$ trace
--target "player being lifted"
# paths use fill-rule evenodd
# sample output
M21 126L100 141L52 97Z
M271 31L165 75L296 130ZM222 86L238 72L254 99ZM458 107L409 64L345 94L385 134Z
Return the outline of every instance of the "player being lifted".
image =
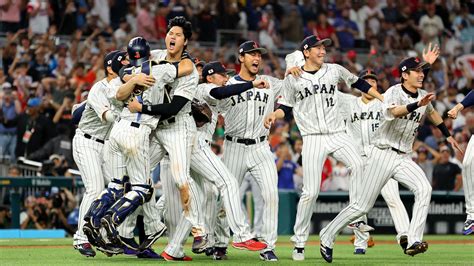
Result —
M349 205L340 212L320 233L321 244L320 253L327 262L332 262L333 245L337 234L347 225L356 218L366 214L373 206L382 188L390 178L393 178L411 190L415 196L412 219L409 226L407 246L404 250L405 254L413 256L426 251L429 245L422 240L431 196L431 186L422 170L411 158L412 148L418 128L425 113L430 121L438 127L453 147L462 152L458 144L450 134L440 115L433 107L430 102L434 99L434 95L421 89L426 70L436 59L439 55L439 48L430 44L427 51L423 53L423 57L426 62L421 62L418 58L412 57L403 60L399 65L399 70L402 82L389 88L384 95L383 115L385 119L374 137L374 145L369 152L369 157L362 176L355 176L355 182L351 182L351 193L352 199Z
M294 229L295 234L291 239L295 246L293 253L293 260L304 260L304 248L309 235L309 227L314 207L320 188L322 167L327 156L331 155L336 159L342 162L351 169L351 185L362 176L363 164L362 160L350 137L345 132L345 126L339 110L339 101L338 84L343 81L350 86L370 95L382 101L383 97L365 81L359 78L338 64L325 63L326 47L331 44L331 39L320 39L316 36L312 35L302 41L300 48L305 58L305 63L302 67L303 72L299 78L289 74L285 79L279 103L288 108L293 108L293 113L297 124L303 138L303 149L302 154L303 166L303 191L299 201ZM287 109L283 107L270 114L266 119L265 125L268 129L276 119L283 118ZM352 199L353 190L350 190L350 195Z
M462 168L463 188L465 197L467 218L466 219L463 230L463 234L466 235L472 234L474 231L474 139L471 135L463 160L462 164ZM448 116L454 119L456 119L459 112L465 108L470 107L474 105L474 93L472 90L465 98L448 112Z

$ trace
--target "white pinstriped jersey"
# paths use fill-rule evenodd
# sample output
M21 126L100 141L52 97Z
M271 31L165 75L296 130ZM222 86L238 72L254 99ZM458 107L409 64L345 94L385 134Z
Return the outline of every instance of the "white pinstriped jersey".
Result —
M206 140L211 141L213 135L215 131L218 115L218 103L219 101L210 95L210 91L214 88L219 87L212 83L202 83L204 84L199 84L196 91L195 98L201 102L207 103L210 108L212 112L212 120L201 127L197 128L198 132L198 135Z
M109 82L105 78L94 84L89 93L87 102L80 121L78 127L82 132L100 139L107 139L109 135L110 130L113 123L103 120L103 114L107 111L111 111L117 117L123 107L123 103L114 100L116 92L121 83L119 78L114 79Z
M189 75L175 79L173 83L169 84L171 88L169 95L171 99L175 95L183 97L190 101L178 112L177 116L181 114L186 114L191 112L191 102L194 97L196 90L196 88L199 82L199 74L196 68L193 66L193 72ZM156 49L158 50L152 50L151 53L150 59L158 62L166 59L167 54L167 50L162 50Z
M340 92L341 96L340 107L341 113L346 123L346 131L353 140L355 145L363 156L368 154L369 146L373 144L374 139L374 135L383 119L382 111L383 109L383 103L376 99L374 99L367 103L362 102L362 97L358 97Z
M253 88L224 100L220 101L219 105L219 109L224 117L226 126L225 131L227 136L251 139L256 139L269 134L269 130L264 127L264 121L265 117L274 111L275 103L280 94L281 88L282 90L283 81L266 75L257 75L255 79L263 79L269 82L270 88L264 89ZM237 84L247 82L237 75L231 78L227 83L227 85Z
M164 98L163 87L167 84L173 82L177 74L177 68L171 64L161 64L159 65L152 65L150 74L155 78L155 84L144 91L141 95L143 104L150 105L163 103L163 96ZM156 128L160 116L156 116L148 115L140 113L134 113L130 112L128 108L124 108L120 114L120 118L133 122L135 122L146 125L152 128L152 129ZM141 67L131 69L133 73L141 73ZM131 96L138 98L138 95Z
M384 97L383 112L384 120L381 124L380 128L376 133L374 137L375 138L374 145L380 148L387 148L392 147L406 153L412 152L412 147L421 121L425 113L430 113L434 111L434 109L431 103L426 106L419 107L419 108L403 117L396 118L390 113L389 109L399 105L406 105L421 100L427 93L426 91L419 89L417 90L418 96L414 97L411 96L403 90L401 84L398 84L391 87L385 92Z
M292 75L288 75L285 79L279 103L293 108L295 120L302 135L317 134L326 134L344 131L344 123L340 114L338 103L339 101L339 93L336 93L338 85L342 80L349 86L358 80L357 76L353 74L343 67L337 64L324 63L318 71L313 74L305 72L297 79Z

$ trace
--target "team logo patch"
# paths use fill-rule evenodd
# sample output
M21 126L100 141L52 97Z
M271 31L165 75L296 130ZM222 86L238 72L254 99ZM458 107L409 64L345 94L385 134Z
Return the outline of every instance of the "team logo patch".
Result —
M402 71L404 71L408 68L405 66L404 66L402 67Z
M209 69L208 72L208 74L210 74L214 73L214 70L213 69Z

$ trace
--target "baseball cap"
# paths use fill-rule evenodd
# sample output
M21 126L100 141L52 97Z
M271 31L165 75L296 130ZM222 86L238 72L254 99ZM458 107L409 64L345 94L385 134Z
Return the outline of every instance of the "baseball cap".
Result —
M358 75L359 78L364 79L368 78L375 79L377 82L377 76L376 72L372 69L368 68L361 71Z
M30 98L27 103L27 106L30 107L36 107L40 106L41 102L41 99L37 97L35 98Z
M301 42L300 49L302 51L306 50L308 49L319 45L330 46L332 43L331 39L325 38L326 39L321 39L315 35L311 35L307 37Z
M203 80L205 80L207 76L217 73L228 73L229 71L225 69L225 68L220 62L216 61L212 61L204 65L203 69L202 70L202 74Z
M419 58L415 57L409 57L403 60L402 60L398 67L400 75L401 76L403 72L406 72L411 70L418 69L420 68L424 70L430 67L430 64L426 62L422 62Z
M262 54L266 54L267 52L268 51L264 48L260 47L258 43L254 41L246 41L239 46L239 54L243 54L248 53L255 51L259 51Z
M106 71L107 67L111 67L114 72L117 73L119 73L118 72L122 66L121 60L122 61L126 54L126 52L117 50L113 50L115 51L110 52L105 56L104 61L104 68Z

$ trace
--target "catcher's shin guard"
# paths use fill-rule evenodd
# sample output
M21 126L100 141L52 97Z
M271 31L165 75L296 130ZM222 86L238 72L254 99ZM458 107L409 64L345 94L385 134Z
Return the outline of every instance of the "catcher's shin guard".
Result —
M129 215L134 212L137 208L146 202L150 200L151 196L149 195L151 190L151 195L153 194L151 186L145 185L133 185L133 190L127 193L114 204L105 214L112 216L112 222L117 226L121 224L125 219Z
M100 220L106 213L110 206L112 206L118 199L122 197L124 192L123 189L122 182L114 178L111 182L115 183L114 188L108 188L101 193L97 199L92 202L91 206L83 219L87 222L90 222L91 225L96 228L99 228L100 224Z

